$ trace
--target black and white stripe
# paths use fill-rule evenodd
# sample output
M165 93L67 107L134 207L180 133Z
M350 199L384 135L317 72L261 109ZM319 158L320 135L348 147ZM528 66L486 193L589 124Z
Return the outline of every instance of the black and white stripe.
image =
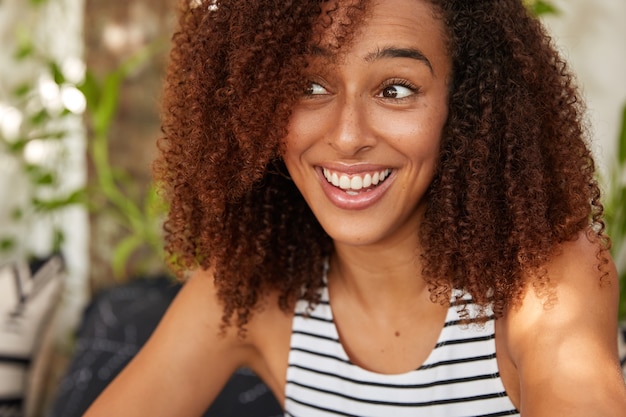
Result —
M495 357L494 324L493 318L482 326L462 324L456 308L451 306L437 344L423 365L417 369L403 374L386 375L368 371L352 363L341 345L328 300L328 291L324 288L321 301L309 315L305 315L307 304L303 302L297 303L293 326L287 376L285 416L296 417L349 416L370 417L387 416L400 417L421 415L436 417L505 416L520 415L507 396L500 378Z

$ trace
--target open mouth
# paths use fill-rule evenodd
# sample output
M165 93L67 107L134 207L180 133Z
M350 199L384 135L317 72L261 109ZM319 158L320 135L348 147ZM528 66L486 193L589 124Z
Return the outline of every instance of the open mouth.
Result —
M334 186L343 190L350 195L356 195L362 192L370 191L379 185L387 179L391 172L389 168L369 173L364 173L351 175L347 175L343 173L338 173L323 167L323 175L328 182Z

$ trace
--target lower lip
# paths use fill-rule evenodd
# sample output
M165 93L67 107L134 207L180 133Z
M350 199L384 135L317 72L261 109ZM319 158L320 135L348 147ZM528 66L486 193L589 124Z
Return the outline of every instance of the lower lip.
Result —
M389 188L395 176L393 172L379 185L366 191L362 191L354 195L350 195L345 191L328 183L320 169L318 169L318 175L320 179L321 186L327 198L336 206L341 209L350 210L362 210L370 207L377 203L383 196Z

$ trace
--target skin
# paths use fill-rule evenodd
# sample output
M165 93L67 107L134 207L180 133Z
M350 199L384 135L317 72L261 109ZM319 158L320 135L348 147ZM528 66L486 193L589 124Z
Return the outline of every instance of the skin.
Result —
M332 43L332 26L323 33L318 52L311 57L308 73L312 85L294 110L285 140L284 159L291 176L334 243L336 249L331 258L328 282L335 321L346 350L356 364L379 373L401 373L418 367L433 348L443 324L447 307L431 303L419 270L417 233L423 212L424 196L435 170L441 131L447 115L447 95L451 64L446 52L443 24L435 18L428 3L418 0L386 0L383 7L377 3L352 43L333 57L326 46ZM558 416L626 416L626 394L616 355L617 276L612 262L600 285L596 245L583 234L576 241L563 244L547 268L557 301L549 304L533 290L531 277L522 303L496 322L498 361L503 381L511 399L525 417ZM239 366L248 366L263 378L283 404L292 316L277 307L277 294L269 294L247 326L247 336L241 339L233 327L219 336L222 311L210 271L196 271L180 292L148 343L92 406L85 416L201 416L230 376ZM322 168L351 177L388 169L390 175L369 195L352 196L327 183Z
M422 362L433 348L444 321L446 308L430 303L424 281L414 278L420 273L414 252L419 245L416 232L423 213L423 197L432 179L438 156L441 132L447 116L447 99L451 62L446 52L442 24L431 16L432 11L426 3L396 1L384 8L376 7L370 21L358 32L356 41L338 56L329 56L323 38L320 52L310 59L308 73L312 84L308 94L295 109L290 123L284 160L292 178L319 221L334 241L336 253L330 261L329 288L337 325L346 350L355 362L368 369L386 373L405 372ZM363 191L353 196L329 184L322 174L324 169L348 178L389 170L389 176L370 191ZM425 343L415 345L412 340L420 335ZM332 26L326 33L332 43ZM414 316L425 318L415 324ZM380 337L371 337L373 328Z

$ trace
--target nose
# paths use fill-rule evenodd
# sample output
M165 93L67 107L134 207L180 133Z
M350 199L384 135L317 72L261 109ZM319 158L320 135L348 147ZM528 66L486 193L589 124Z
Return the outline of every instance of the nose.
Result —
M375 144L375 138L370 125L371 119L368 115L367 105L361 97L356 96L346 97L342 100L338 100L337 107L334 112L335 116L335 120L333 120L332 128L328 135L328 144L343 156L354 156L374 146Z

